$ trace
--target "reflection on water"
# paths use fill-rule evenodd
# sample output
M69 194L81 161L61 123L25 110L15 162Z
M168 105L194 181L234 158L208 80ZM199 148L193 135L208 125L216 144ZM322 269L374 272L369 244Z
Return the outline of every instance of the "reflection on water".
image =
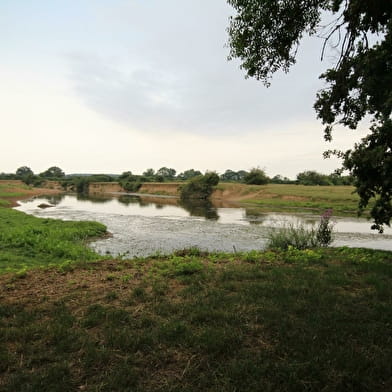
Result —
M127 253L131 256L145 256L159 251L166 253L178 249L194 246L207 250L240 251L264 248L266 241L266 236L271 227L278 227L288 223L300 222L306 225L315 225L319 220L318 216L307 214L293 214L267 213L254 207L246 208L225 202L213 203L206 201L179 201L177 198L133 195L122 195L118 198L99 195L66 195L62 194L23 201L18 209L37 216L52 217L67 220L95 220L104 223L114 237L94 242L91 246L102 254L109 252L114 255ZM382 236L370 230L370 223L364 219L346 218L335 218L335 246L358 246L392 250L392 230L388 228ZM44 202L55 206L49 209L42 209L37 206Z

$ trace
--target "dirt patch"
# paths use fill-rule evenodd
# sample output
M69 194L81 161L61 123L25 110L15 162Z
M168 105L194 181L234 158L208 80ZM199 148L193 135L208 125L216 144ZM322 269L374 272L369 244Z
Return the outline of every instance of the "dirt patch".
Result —
M56 268L31 270L24 274L10 274L0 275L0 302L15 305L21 305L29 307L34 307L38 305L55 303L61 300L65 300L68 308L77 312L80 307L86 304L107 302L108 298L114 294L110 301L112 305L120 304L129 299L134 289L142 284L145 286L146 271L151 267L151 262L146 261L141 267L130 263L126 263L116 260L105 260L93 263L88 263L84 266L77 266L69 271L62 271ZM174 279L167 279L168 289L167 296L174 298L184 286ZM146 293L151 292L151 287L146 287Z
M179 183L143 183L140 189L139 190L140 193L157 194L175 196L179 196L179 188L181 184Z

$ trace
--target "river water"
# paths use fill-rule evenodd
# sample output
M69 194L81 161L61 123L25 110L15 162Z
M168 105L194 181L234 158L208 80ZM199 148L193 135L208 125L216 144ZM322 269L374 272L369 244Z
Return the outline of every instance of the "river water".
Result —
M307 214L293 214L266 212L254 207L248 208L228 203L192 202L183 203L174 198L130 195L123 195L116 197L100 197L69 195L56 195L25 200L15 209L40 217L48 217L66 220L93 220L105 224L112 236L92 243L91 247L99 253L125 257L146 256L157 253L169 253L175 250L194 247L204 250L233 252L265 248L268 230L289 223L302 223L310 226L319 222L319 216ZM365 219L341 217L332 217L335 232L333 246L365 247L379 249L392 250L392 229L387 228L384 234L378 234L370 229L371 223ZM42 203L51 205L50 209L39 207Z

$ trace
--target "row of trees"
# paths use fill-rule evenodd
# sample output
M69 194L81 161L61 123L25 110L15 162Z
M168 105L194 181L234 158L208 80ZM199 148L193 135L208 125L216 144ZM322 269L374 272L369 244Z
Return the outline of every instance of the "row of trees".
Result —
M46 180L60 180L64 178L65 174L62 169L56 166L50 167L42 173L36 174L27 166L22 166L17 169L15 173L0 173L0 179L13 179L20 180L24 182L29 185L37 186L41 184Z
M120 175L109 175L105 174L87 175L76 174L66 176L63 170L55 166L50 167L45 171L36 175L28 166L23 166L17 169L15 173L8 174L0 173L0 179L19 179L30 185L39 185L46 180L59 180L65 186L74 185L79 189L85 188L89 182L111 182L116 181L120 182L125 189L129 191L137 191L143 182L187 181L202 175L201 171L193 169L185 170L177 175L176 170L172 168L163 167L155 171L151 168L143 172L142 175L137 175L129 171L124 172ZM322 185L352 185L354 182L353 177L339 175L335 173L327 175L313 171L305 171L298 174L295 180L279 175L270 178L266 175L265 171L259 168L254 168L249 171L243 170L236 171L228 169L222 174L219 175L219 180L223 182L228 182L261 185L269 183L280 184Z
M349 176L343 176L335 173L327 175L313 171L305 171L297 174L295 181L280 175L276 175L271 178L266 175L265 171L259 168L254 168L249 171L242 170L236 171L229 169L219 176L219 180L223 182L228 182L261 185L269 183L282 184L320 185L353 185L353 177ZM132 191L136 191L143 182L187 181L202 175L201 171L193 169L187 170L177 175L175 170L170 168L161 168L156 172L152 169L148 169L141 175L135 175L130 171L125 172L116 179L122 184L125 189Z

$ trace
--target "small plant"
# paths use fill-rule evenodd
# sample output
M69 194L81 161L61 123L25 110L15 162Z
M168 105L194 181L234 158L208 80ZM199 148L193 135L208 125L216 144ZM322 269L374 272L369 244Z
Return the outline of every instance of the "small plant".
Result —
M329 222L332 215L332 210L328 208L322 215L319 223L317 227L313 226L309 228L301 223L287 225L279 229L272 229L268 234L268 240L267 249L273 249L288 250L289 248L293 248L301 250L322 247L327 247L333 241L333 224Z
M330 221L332 214L332 209L327 209L322 215L318 226L317 235L317 239L319 242L321 246L326 247L330 245L333 240L333 225Z
M319 245L317 237L317 231L314 227L308 228L300 222L295 225L291 224L286 225L281 228L276 228L269 231L268 236L268 240L267 249L275 249L286 250L290 248L290 247L298 249L306 249L318 247Z

